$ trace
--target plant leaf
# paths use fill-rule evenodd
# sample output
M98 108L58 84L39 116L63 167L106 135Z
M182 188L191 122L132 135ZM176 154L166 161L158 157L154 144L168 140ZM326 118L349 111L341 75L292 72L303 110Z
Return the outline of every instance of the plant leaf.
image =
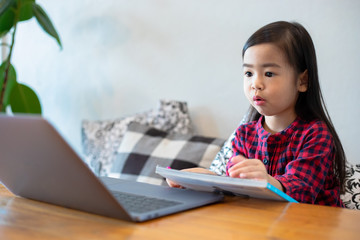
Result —
M60 38L57 32L50 19L46 13L41 7L41 6L35 3L33 3L33 13L36 18L38 22L45 32L46 32L51 36L55 38L61 49L62 47L62 46Z
M0 5L0 16L6 11L10 8L10 6L16 1L12 0L1 0Z
M10 65L8 76L8 78L6 86L4 98L3 107L4 108L0 109L0 112L4 112L6 108L9 104L10 100L10 95L13 88L16 83L16 72L13 66L14 65ZM3 87L3 84L5 76L5 67L7 63L5 60L0 67L0 91Z
M17 0L17 5L20 6L20 9L18 9L19 13L19 21L25 21L31 19L33 16L33 11L32 7L35 2L34 0Z
M8 33L13 26L14 25L15 17L14 11L10 8L9 7L6 11L1 14L0 19L0 37L4 36L7 32Z
M34 91L29 87L23 84L16 83L18 84L15 84L11 92L10 99L10 103L11 109L13 113L24 113L41 114L42 110L41 109L41 105L38 97Z

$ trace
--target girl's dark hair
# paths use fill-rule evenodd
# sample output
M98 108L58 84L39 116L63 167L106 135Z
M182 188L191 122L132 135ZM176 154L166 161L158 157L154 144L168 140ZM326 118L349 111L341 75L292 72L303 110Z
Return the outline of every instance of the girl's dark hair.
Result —
M293 23L282 21L267 24L258 30L248 39L243 48L242 57L244 57L246 50L252 46L264 43L270 43L274 44L281 49L287 58L290 64L298 74L308 70L308 88L306 92L300 92L295 107L296 114L304 120L311 120L318 119L324 121L333 137L335 147L334 170L335 175L340 183L340 192L344 193L344 188L345 168L346 158L344 150L327 110L321 91L319 82L316 55L314 45L309 34L301 24L294 22ZM248 113L247 122L257 120L262 116L251 105Z

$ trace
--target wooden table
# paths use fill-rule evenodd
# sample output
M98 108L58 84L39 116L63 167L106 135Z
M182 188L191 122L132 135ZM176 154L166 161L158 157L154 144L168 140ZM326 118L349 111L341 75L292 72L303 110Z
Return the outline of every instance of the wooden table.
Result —
M221 239L300 239L304 240L315 239L360 239L360 211L305 204L295 204L254 199L248 199L232 197L227 197L224 202L200 208L142 223L133 223L90 214L35 201L16 197L0 184L0 239L90 239Z

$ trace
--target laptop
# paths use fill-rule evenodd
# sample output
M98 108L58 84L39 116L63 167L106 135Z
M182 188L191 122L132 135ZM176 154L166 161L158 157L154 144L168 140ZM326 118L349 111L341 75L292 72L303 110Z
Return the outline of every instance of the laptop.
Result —
M26 198L109 217L136 222L140 222L179 212L198 207L221 201L224 197L220 194L210 193L169 187L105 177L98 178L51 124L45 118L38 116L12 116L0 115L0 182L15 195Z

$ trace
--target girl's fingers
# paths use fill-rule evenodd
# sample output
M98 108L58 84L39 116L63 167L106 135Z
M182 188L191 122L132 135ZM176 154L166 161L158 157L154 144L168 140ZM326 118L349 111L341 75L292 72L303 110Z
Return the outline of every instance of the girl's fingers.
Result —
M255 166L250 165L250 166L239 167L239 166L231 168L229 171L229 176L232 177L240 177L241 174L249 173L251 172L255 172L259 170L259 168Z
M176 188L184 188L182 186L168 179L166 179L167 184L171 187Z
M248 159L244 158L240 160L239 161L238 159L236 163L235 164L232 160L233 165L232 166L229 170L229 173L231 169L235 169L240 168L251 166L261 166L262 164L263 163L259 160L255 159Z
M246 159L234 165L228 170L229 174L230 177L239 178L246 178L250 179L254 178L263 179L267 179L267 172L265 167L261 161L256 159Z
M240 178L249 179L268 180L267 179L267 174L263 173L265 172L259 171L255 171L257 172L252 172L242 173L240 174Z
M243 156L243 155L239 155L234 157L232 159L231 157L231 162L234 164L236 164L245 160L246 160L248 159Z

